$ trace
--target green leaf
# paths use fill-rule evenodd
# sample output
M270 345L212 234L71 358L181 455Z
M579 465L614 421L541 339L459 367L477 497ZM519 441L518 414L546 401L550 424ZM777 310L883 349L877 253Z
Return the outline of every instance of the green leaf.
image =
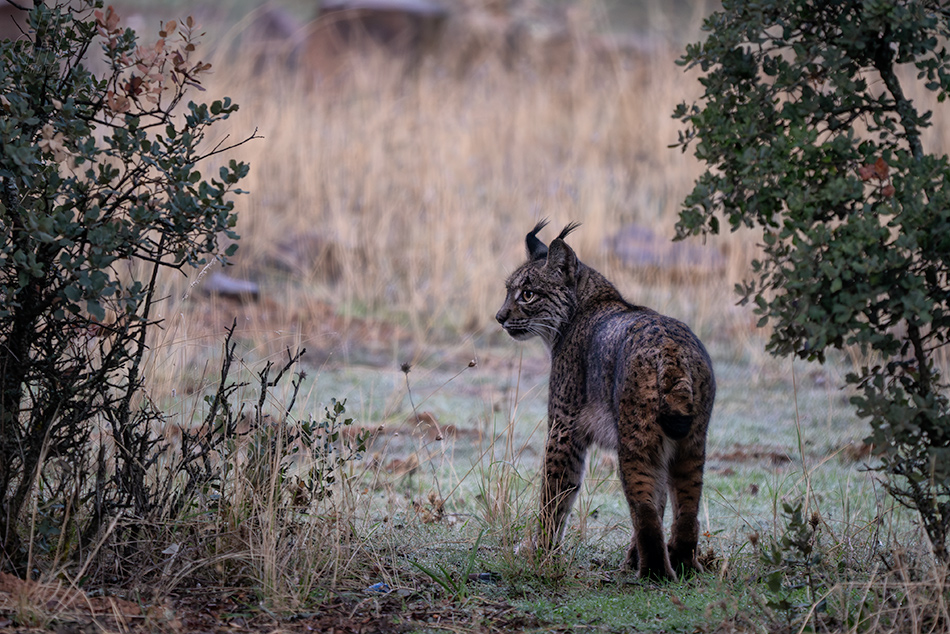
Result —
M91 300L87 300L87 311L93 318L97 322L102 324L105 320L105 310L98 300L89 299Z
M64 295L72 302L77 302L81 299L82 295L82 290L75 286L71 285L70 286L66 286L63 290Z

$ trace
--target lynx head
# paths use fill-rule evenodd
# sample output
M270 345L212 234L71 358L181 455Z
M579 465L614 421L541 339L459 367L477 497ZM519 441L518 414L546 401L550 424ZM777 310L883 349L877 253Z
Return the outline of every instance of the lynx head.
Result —
M546 225L548 220L541 220L528 235L526 241L528 260L510 275L506 283L507 295L503 305L496 315L496 319L513 338L521 341L537 335L550 347L570 322L577 307L576 282L580 264L574 252L564 241L565 237L579 226L576 222L567 225L548 247L536 235Z

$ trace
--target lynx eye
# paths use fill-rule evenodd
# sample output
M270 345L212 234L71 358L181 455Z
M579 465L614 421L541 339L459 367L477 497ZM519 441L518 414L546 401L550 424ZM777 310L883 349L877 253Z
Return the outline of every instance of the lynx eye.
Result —
M537 298L537 294L533 291L529 290L523 290L520 295L520 299L524 302L529 303L533 301Z

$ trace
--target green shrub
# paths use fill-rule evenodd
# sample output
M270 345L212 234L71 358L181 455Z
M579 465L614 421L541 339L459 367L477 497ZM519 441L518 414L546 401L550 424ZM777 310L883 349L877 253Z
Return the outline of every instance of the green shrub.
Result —
M946 384L934 363L936 351L947 344L950 333L950 166L946 157L924 153L920 132L931 124L933 112L920 110L906 96L899 66L913 64L918 80L943 103L950 88L950 11L937 0L723 1L723 9L705 21L706 41L688 47L682 64L702 69L703 105L679 105L674 115L685 124L679 144L709 165L682 207L677 236L720 231L720 217L734 230L754 226L762 230L763 256L753 262L753 276L736 290L773 329L768 347L772 353L823 361L827 351L855 345L869 360L846 378L859 392L852 400L861 416L870 419L871 436L893 496L918 513L939 560L950 564L946 541L950 522L950 412Z
M27 553L22 539L31 500L51 515L50 524L63 527L56 541L87 549L108 519L121 511L142 521L149 501L143 498L145 472L154 459L157 439L148 432L149 421L157 415L139 394L146 331L155 323L151 310L162 292L155 286L159 269L202 265L208 253L222 259L236 247L223 248L222 238L235 239L233 203L227 199L249 167L232 161L209 178L197 170L201 162L230 148L203 148L202 141L209 128L238 109L228 98L209 105L183 101L188 88L197 87L210 65L194 59L197 34L192 20L164 23L156 41L140 44L134 31L120 27L117 13L89 1L37 4L29 14L29 32L19 40L0 42L0 360L0 542L4 564L23 570ZM51 484L43 474L55 463L70 472ZM88 59L104 56L106 69L99 77L87 67ZM92 439L109 437L112 449L90 450ZM82 527L74 524L78 508L88 520Z

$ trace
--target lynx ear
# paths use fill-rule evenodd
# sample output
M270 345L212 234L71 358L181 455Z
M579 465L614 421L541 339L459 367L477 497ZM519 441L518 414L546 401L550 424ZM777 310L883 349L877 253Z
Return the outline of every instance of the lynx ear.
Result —
M575 279L578 267L578 260L574 251L560 237L552 241L547 254L546 267L561 271L567 284L573 284Z
M548 219L542 219L537 223L532 231L527 234L526 239L526 243L527 253L529 260L537 260L545 258L548 253L548 247L535 235L548 224Z

